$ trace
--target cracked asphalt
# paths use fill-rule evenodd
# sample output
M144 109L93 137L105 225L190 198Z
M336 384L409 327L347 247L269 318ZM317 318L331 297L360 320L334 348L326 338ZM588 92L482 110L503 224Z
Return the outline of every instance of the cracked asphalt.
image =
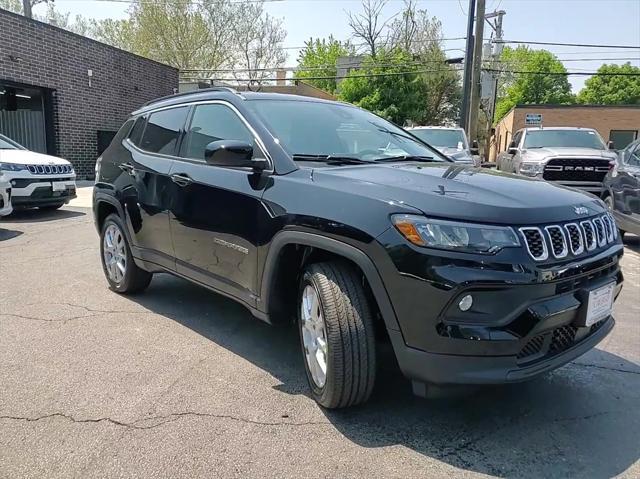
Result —
M156 276L146 293L131 298L108 291L99 262L99 245L89 209L68 207L53 213L25 212L0 220L0 478L114 477L207 478L390 477L640 477L640 238L630 238L623 262L626 284L616 306L617 327L595 350L551 374L525 384L487 388L453 397L425 400L412 397L409 384L398 376L393 366L386 367L371 401L363 407L335 412L322 411L308 396L295 329L263 325L237 304L169 275Z

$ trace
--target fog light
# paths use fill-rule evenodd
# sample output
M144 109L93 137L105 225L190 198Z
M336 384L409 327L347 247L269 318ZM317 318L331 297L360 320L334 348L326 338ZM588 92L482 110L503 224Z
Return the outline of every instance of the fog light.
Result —
M473 299L471 295L465 295L460 301L458 305L460 310L464 312L469 310L472 307L473 303Z

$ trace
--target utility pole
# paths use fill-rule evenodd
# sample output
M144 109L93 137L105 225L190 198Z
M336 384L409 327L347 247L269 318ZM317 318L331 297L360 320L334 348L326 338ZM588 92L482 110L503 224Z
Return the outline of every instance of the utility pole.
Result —
M491 60L491 72L483 72L487 77L487 82L480 82L490 84L490 89L487 93L480 96L487 99L485 106L485 110L488 120L487 125L486 138L490 139L492 131L498 91L498 86L499 74L497 71L499 67L499 61L504 45L501 41L503 38L503 16L507 13L503 10L499 10L485 15L485 19L489 25L493 29L492 40L487 46L490 52ZM488 161L490 154L490 141L487 141L485 145L485 157ZM493 23L489 20L495 18ZM496 145L496 152L499 146Z
M471 81L470 98L471 98L469 110L469 140L473 141L478 139L478 119L480 103L480 75L482 63L482 55L485 14L485 0L477 0L477 7L475 27L475 41L473 55L473 65Z
M24 16L28 18L32 18L32 13L31 0L23 0L23 10Z
M469 118L469 103L471 88L471 81L472 71L474 42L473 31L475 4L475 0L469 0L468 13L467 35L466 42L466 50L464 62L463 92L459 126L468 132Z

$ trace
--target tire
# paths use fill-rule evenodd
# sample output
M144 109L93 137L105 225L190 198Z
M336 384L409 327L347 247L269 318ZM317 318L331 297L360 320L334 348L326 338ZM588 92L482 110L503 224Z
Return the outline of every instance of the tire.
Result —
M120 218L115 214L110 214L105 220L101 229L100 242L101 264L110 289L121 294L132 294L140 292L147 288L152 278L152 274L140 268L135 264L125 232L125 228Z
M57 210L63 206L64 206L64 203L61 203L57 204L44 206L40 206L39 209L45 211L52 211Z
M614 204L613 199L611 195L607 194L603 201L604 201L607 207L612 214L613 214L614 208ZM624 238L626 232L622 229L618 229L619 234L621 241L625 239Z
M301 281L298 308L298 323L305 369L313 397L319 405L329 409L349 407L365 402L370 396L374 386L376 367L375 340L372 312L365 293L361 278L349 264L338 262L311 264L305 271ZM322 369L318 370L323 354L325 367L324 381L322 381ZM316 304L311 299L314 292L317 299ZM312 326L317 323L321 323L321 328ZM313 345L314 333L318 341ZM324 337L324 351L322 347Z

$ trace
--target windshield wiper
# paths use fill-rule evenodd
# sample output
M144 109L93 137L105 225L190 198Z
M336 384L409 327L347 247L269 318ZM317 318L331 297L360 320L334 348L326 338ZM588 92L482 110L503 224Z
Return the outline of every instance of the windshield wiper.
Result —
M393 162L407 161L428 162L442 162L443 160L436 159L433 157L428 156L410 155L401 155L399 156L385 157L373 160L377 163L384 162L388 163Z
M333 155L304 154L293 154L293 160L305 161L312 162L320 162L334 165L345 164L369 164L372 162L370 161L363 160L359 158L347 156Z

